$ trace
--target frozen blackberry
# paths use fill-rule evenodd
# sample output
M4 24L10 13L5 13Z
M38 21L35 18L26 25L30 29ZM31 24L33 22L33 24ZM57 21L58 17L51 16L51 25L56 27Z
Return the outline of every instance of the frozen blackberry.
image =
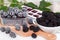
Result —
M28 21L29 24L33 24L33 22L32 18L29 18Z
M23 32L28 32L29 28L28 29L27 25L23 25Z
M30 36L32 36L32 38L36 38L38 36L34 33Z
M6 35L7 34L11 32L11 31L9 27L5 28Z
M15 29L18 31L20 31L20 25L15 25Z
M10 37L12 38L16 38L16 34L14 32L10 32Z
M47 18L45 21L46 25L47 24L50 22Z
M0 30L3 32L5 32L5 28L3 27L1 27Z
M53 23L50 23L46 26L49 27L54 27Z
M30 25L32 26L28 27L31 29L29 30L33 30L35 26Z

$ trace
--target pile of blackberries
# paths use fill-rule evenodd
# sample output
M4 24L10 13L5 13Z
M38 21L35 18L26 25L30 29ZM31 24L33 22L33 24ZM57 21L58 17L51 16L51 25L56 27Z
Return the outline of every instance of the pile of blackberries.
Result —
M28 8L24 7L21 9L20 9L17 7L12 7L14 8L10 7L9 7L7 12L3 11L4 10L0 11L0 13L2 18L13 18L11 19L15 18L13 19L20 18L26 18L27 16L27 9Z
M43 11L42 13L42 17L36 19L37 23L40 25L47 27L56 27L60 26L60 13L56 13L47 11Z

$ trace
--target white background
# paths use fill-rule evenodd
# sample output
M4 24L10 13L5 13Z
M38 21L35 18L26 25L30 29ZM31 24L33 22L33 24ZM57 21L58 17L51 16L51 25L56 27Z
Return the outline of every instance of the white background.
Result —
M36 39L33 39L31 36L30 37L23 37L18 35L18 34L16 38L11 38L9 35L9 34L6 34L4 32L2 33L2 32L0 32L0 40L47 40L40 36L37 36L37 38ZM59 11L60 12L60 6L59 3L58 4L56 0L53 0L54 5L52 6L53 9L52 10L56 12L56 11ZM30 2L30 1L36 4L36 5L39 5L39 0L26 0ZM55 34L57 36L57 39L56 40L60 40L60 33L57 33ZM52 0L50 0L50 2L52 2ZM48 0L49 1L49 0ZM55 2L54 1L55 1ZM59 1L60 2L60 1Z

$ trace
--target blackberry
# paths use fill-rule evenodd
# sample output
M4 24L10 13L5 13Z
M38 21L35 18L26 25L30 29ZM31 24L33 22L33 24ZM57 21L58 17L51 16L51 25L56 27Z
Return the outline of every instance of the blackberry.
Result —
M28 29L27 25L23 25L23 32L28 32L29 28Z
M15 38L16 38L16 34L14 32L10 32L10 37Z
M30 26L30 30L32 30L33 32L37 32L41 29L37 26Z
M11 31L9 27L5 28L6 35L7 34L11 32Z
M47 20L46 18L45 23L48 24L49 22L48 18Z
M49 27L54 27L53 23L50 23L46 26Z
M55 16L58 18L60 18L60 13L55 13Z
M53 16L55 14L53 12L45 11L43 11L42 14L43 17Z
M31 30L33 30L35 26L32 26L31 24L30 29Z
M38 26L33 28L33 32L38 32L40 29Z
M5 32L5 28L3 27L1 27L0 30L3 32Z
M38 36L34 33L30 36L32 36L32 38L36 38Z
M36 20L38 24L39 24L45 21L45 18L41 17L42 18L37 18Z

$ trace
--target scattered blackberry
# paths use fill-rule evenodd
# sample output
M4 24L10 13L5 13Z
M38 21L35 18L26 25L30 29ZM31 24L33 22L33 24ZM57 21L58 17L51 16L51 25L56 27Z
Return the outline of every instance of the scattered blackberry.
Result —
M58 18L60 18L60 13L55 13L55 16Z
M15 38L16 38L16 34L14 32L10 32L10 37Z
M33 28L33 32L38 32L40 29L38 26Z
M37 32L41 29L37 26L30 26L30 30L32 30L33 32Z
M35 26L30 26L30 30L33 30Z
M38 36L34 33L30 36L32 36L32 38L36 38Z
M27 25L23 25L23 32L28 32L29 28L28 29Z
M53 23L50 23L46 26L49 27L54 27Z
M0 30L3 32L5 32L5 28L3 27L1 27Z

